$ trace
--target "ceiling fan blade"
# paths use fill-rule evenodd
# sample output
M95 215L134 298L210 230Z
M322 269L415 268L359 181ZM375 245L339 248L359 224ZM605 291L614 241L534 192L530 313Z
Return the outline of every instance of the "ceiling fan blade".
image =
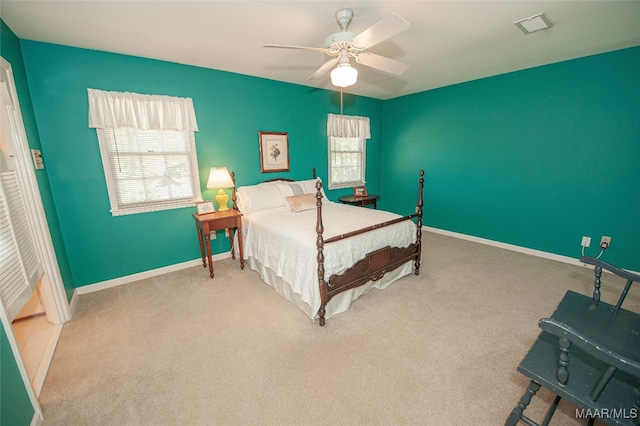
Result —
M326 62L317 70L310 76L306 79L309 80L316 79L322 76L323 75L330 69L340 61L340 57L336 57L331 59Z
M327 53L327 49L323 48L310 47L300 46L284 45L270 44L266 44L262 47L277 48L295 49L304 50L308 50L315 51L323 53Z
M352 39L351 44L355 47L363 49L366 49L398 34L406 30L410 27L410 23L400 16L394 13L389 16L382 19L360 33Z
M410 65L376 54L368 52L359 53L355 58L356 62L366 66L380 70L395 75L402 75L410 66Z

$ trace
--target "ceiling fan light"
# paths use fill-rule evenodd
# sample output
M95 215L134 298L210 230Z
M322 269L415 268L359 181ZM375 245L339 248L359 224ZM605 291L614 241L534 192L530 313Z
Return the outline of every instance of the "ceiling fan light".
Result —
M334 86L341 87L347 87L352 85L356 83L357 79L358 71L349 64L339 64L331 73L331 81Z

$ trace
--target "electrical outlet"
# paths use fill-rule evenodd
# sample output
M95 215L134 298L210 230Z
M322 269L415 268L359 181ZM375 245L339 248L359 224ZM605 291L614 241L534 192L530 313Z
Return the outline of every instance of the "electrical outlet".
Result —
M602 237L600 245L601 249L606 249L610 246L611 242L611 237L609 236L602 236Z
M215 240L216 238L216 231L210 231L209 236L210 236L210 240Z
M227 228L225 228L225 236L228 237L229 237L229 229Z
M582 239L581 246L584 247L589 247L591 242L591 237L585 236L583 236Z

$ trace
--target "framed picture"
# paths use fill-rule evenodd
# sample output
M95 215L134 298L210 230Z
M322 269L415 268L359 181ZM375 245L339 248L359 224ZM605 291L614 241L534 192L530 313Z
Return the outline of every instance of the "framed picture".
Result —
M358 187L354 187L354 196L357 197L365 197L369 194L367 194L367 190L365 186L356 186Z
M261 173L272 172L290 171L288 136L287 132L267 132L259 131L259 138L260 160L260 169Z
M211 213L215 212L215 208L213 202L214 201L203 201L205 202L200 202L196 203L197 215Z

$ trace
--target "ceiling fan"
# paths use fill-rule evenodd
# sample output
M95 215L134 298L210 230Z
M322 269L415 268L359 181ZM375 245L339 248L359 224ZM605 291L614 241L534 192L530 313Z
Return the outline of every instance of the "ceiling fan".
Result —
M353 11L349 9L341 9L336 12L336 19L342 30L331 35L325 40L325 48L270 44L263 45L265 47L310 50L324 53L332 57L310 76L306 80L318 79L330 69L336 66L331 73L332 84L339 87L347 87L353 85L357 80L357 70L351 66L349 58L354 58L357 63L395 75L401 75L408 69L409 65L365 50L406 30L410 27L410 23L396 13L384 18L358 34L347 30L353 17Z

